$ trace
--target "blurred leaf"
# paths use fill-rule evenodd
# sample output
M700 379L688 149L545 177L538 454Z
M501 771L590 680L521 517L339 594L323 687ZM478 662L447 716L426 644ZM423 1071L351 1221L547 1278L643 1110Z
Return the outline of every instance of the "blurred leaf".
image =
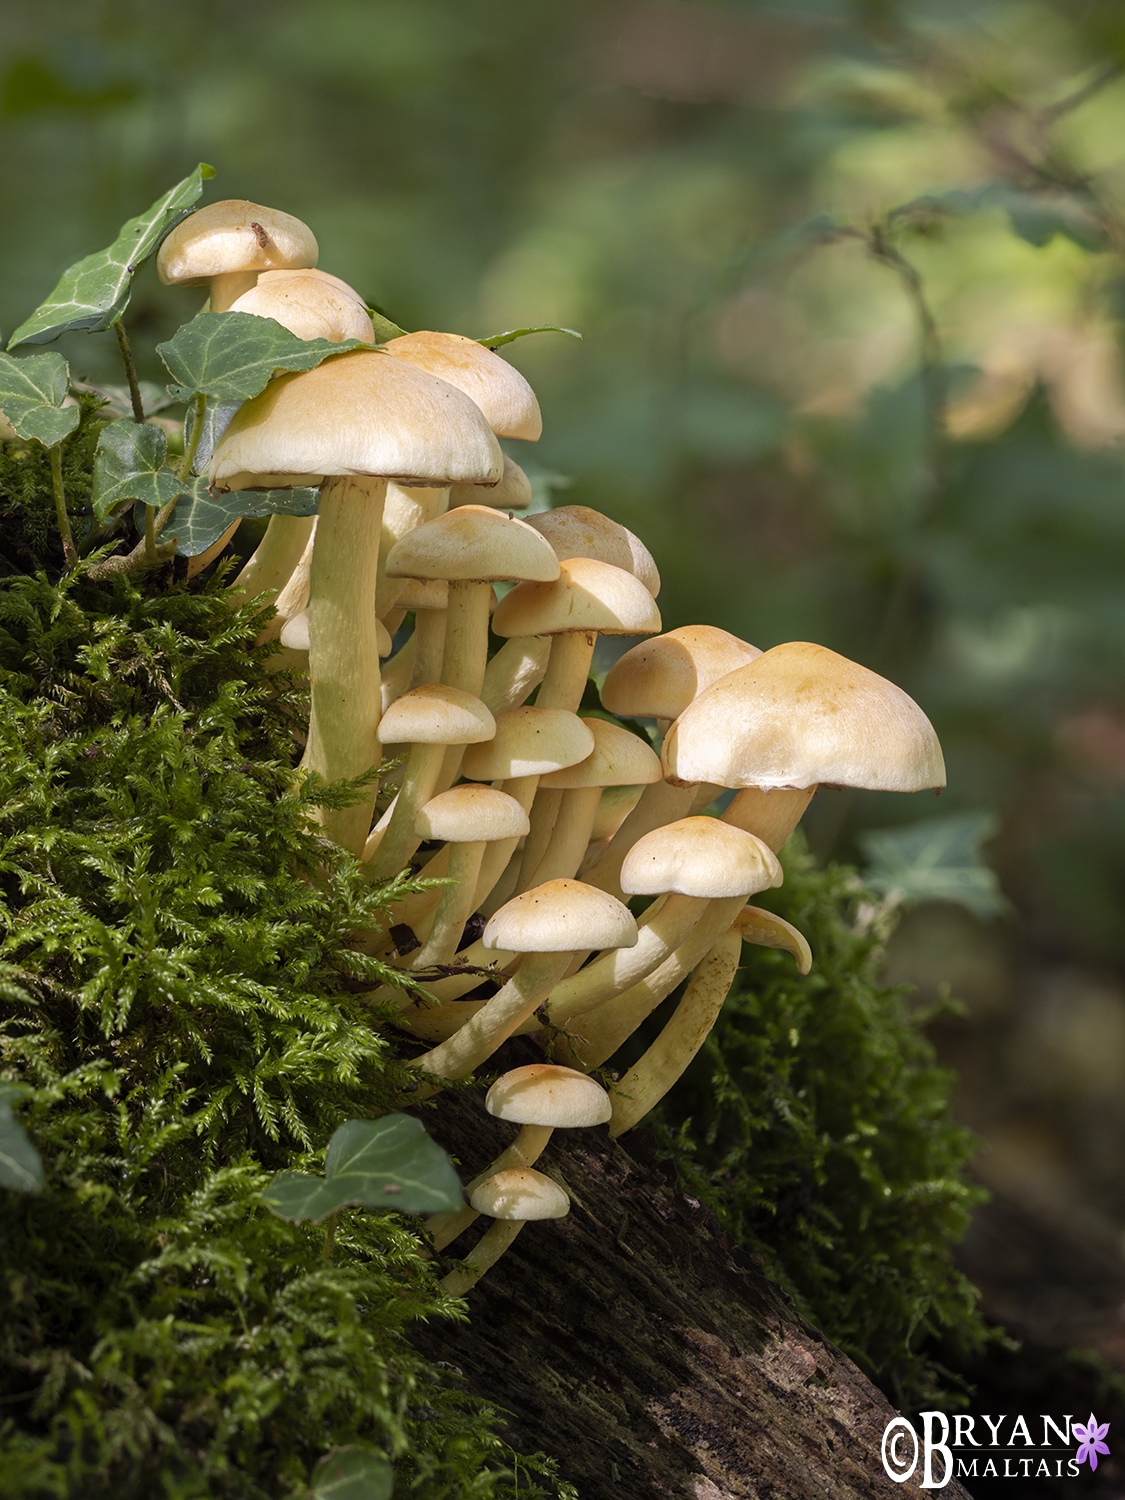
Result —
M1037 247L1046 246L1057 234L1069 239L1081 248L1095 253L1109 248L1108 234L1085 196L1060 189L1046 190L1022 189L1005 182L993 182L971 189L955 189L944 193L924 196L902 206L891 215L894 220L923 221L941 213L966 214L999 208L1006 214L1013 232L1020 238Z
M73 330L102 331L112 326L128 306L133 274L155 249L166 233L185 217L201 192L203 180L214 175L214 169L202 163L190 175L158 199L146 213L125 223L112 245L79 261L65 272L48 299L13 333L8 348L27 342L45 343Z
M11 1102L25 1092L17 1086L0 1084L0 1186L27 1193L38 1193L45 1182L42 1163L37 1149L24 1129L15 1119Z
M321 339L302 340L273 320L248 313L230 311L219 313L201 313L182 327L172 339L156 348L175 381L169 388L175 399L188 400L199 391L218 401L242 401L254 397L278 372L310 370L331 356L371 346L354 339L336 343Z
M420 1121L406 1115L393 1114L374 1121L349 1120L335 1132L328 1146L324 1179L293 1170L277 1175L263 1196L265 1203L280 1217L294 1221L319 1220L349 1204L418 1214L457 1210L465 1202L461 1184L447 1154L429 1137Z
M385 1456L353 1445L334 1450L318 1463L312 1474L310 1500L390 1500L393 1486L393 1468Z
M945 901L961 904L981 917L994 917L1008 909L994 873L981 856L981 846L998 833L998 820L990 813L964 813L923 821L903 827L869 830L857 836L870 865L864 870L864 880L878 892L899 897L905 903Z
M56 446L78 425L80 414L77 406L64 408L62 404L68 393L69 373L66 361L58 354L46 354L18 359L0 352L0 409L21 438L38 440L47 448Z
M165 464L167 441L165 432L157 426L122 420L108 425L100 435L95 460L92 507L100 522L125 502L133 501L160 508L175 499L184 489L184 485Z
M102 397L107 404L103 415L132 419L132 402L128 385L110 384L95 385L84 381L73 381L72 385L74 390L91 392ZM164 386L148 380L140 380L139 391L146 416L151 416L176 404Z
M558 332L563 333L573 338L581 340L583 336L578 331L558 325L541 325L534 327L526 327L508 331L497 335L477 340L480 344L493 350L507 343L530 334L545 332Z
M197 556L206 551L235 520L275 514L306 516L316 514L320 492L315 488L297 487L258 492L246 490L215 494L208 489L206 479L201 476L177 486L180 498L162 532L161 541L177 540L177 553L182 556Z

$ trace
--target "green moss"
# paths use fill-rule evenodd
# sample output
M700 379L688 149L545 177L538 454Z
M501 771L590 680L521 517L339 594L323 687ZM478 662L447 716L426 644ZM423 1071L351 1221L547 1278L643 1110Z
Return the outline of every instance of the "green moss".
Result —
M938 1341L962 1358L978 1347L986 1332L971 1287L953 1264L953 1249L982 1193L965 1181L964 1168L974 1140L950 1118L951 1076L938 1066L902 992L878 984L879 934L859 917L864 896L853 871L837 867L820 872L804 854L787 852L785 885L758 899L803 931L813 950L813 970L802 978L788 954L744 946L741 975L706 1046L660 1113L658 1133L675 1156L684 1186L706 1203L740 1243L762 1255L768 1273L790 1291L800 1309L864 1368L900 1406L950 1397L948 1374L932 1355Z
M291 724L301 706L249 645L260 625L251 609L234 614L219 589L146 591L128 581L58 585L24 576L0 587L0 1076L29 1086L19 1114L44 1158L48 1185L36 1197L3 1192L5 1317L0 1321L0 1491L7 1497L274 1497L305 1495L311 1467L330 1446L356 1441L393 1457L397 1495L503 1496L538 1493L536 1479L557 1494L549 1462L519 1458L494 1435L492 1413L465 1400L448 1374L417 1357L405 1337L413 1321L465 1315L438 1287L407 1221L390 1213L344 1213L330 1261L323 1258L324 1231L282 1222L260 1207L259 1194L273 1170L311 1166L341 1121L401 1102L406 1078L354 992L383 978L383 966L351 950L350 933L381 925L388 891L364 885L352 860L310 831L311 791L293 778Z

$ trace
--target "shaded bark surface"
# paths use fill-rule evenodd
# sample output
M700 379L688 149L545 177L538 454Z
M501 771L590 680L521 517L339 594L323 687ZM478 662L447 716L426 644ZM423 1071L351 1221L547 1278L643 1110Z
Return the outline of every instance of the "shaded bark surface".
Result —
M654 1159L651 1137L634 1131L615 1142L601 1129L556 1133L539 1165L569 1190L573 1208L565 1219L528 1225L505 1256L467 1296L472 1320L465 1328L427 1328L416 1340L428 1355L458 1367L473 1392L511 1414L509 1438L518 1450L548 1452L584 1500L702 1500L923 1495L921 1464L907 1483L894 1484L882 1467L880 1443L895 1410L849 1359L795 1313L783 1294L698 1203L680 1193ZM510 1141L512 1130L486 1116L479 1092L442 1099L426 1125L459 1161L464 1178L479 1170ZM486 1221L482 1221L444 1253L464 1255ZM963 1500L967 1492L953 1480L941 1492L950 1500Z

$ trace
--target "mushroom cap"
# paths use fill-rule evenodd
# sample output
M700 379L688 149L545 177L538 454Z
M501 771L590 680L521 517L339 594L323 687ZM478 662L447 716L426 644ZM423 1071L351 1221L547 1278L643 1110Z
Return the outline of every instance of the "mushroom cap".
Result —
M561 953L635 946L639 938L635 922L627 908L609 893L572 879L562 878L547 882L515 896L491 916L481 936L482 946L514 953Z
M533 493L531 483L522 467L505 454L503 476L498 484L487 489L478 485L459 483L450 487L447 508L451 509L468 504L484 504L501 511L524 510L531 504Z
M774 853L754 835L703 815L675 821L644 835L632 846L621 865L620 886L628 894L659 894L667 892L713 899L747 895L782 884L782 870Z
M530 826L528 815L517 800L504 792L485 785L462 784L438 795L425 804L415 818L414 831L422 838L467 843L520 837L528 833Z
M411 689L389 705L380 722L380 739L383 744L472 744L490 740L496 731L496 721L484 703L477 697L463 690L435 683Z
M631 573L607 563L576 556L560 564L555 582L527 582L519 584L501 599L492 621L495 633L506 637L544 635L583 631L611 635L649 634L660 630L660 616L649 590Z
M230 310L273 319L301 339L323 339L333 342L355 339L371 344L375 342L374 326L361 297L337 277L313 269L268 271L260 274L254 287L245 292L232 303Z
M649 717L668 720L676 719L700 693L721 676L762 656L760 649L717 627L702 624L680 627L636 645L617 660L608 671L601 692L602 703L610 712L629 717Z
M462 766L464 774L472 780L485 781L506 780L528 776L541 776L583 760L593 752L594 742L591 732L579 717L568 710L522 706L497 716L495 734L489 742L472 745L466 750Z
M660 587L659 572L650 552L631 531L592 508L580 505L569 505L538 513L527 519L550 542L561 562L577 557L592 558L631 573L641 581L652 596L656 598Z
M812 952L807 940L799 930L779 916L758 907L747 905L738 915L731 928L738 933L744 942L788 951L794 957L800 974L809 974L812 964Z
M310 371L285 374L272 380L259 395L241 405L217 444L207 474L214 489L225 490L314 482L327 475L363 474L398 479L405 483L442 485L461 479L495 483L502 471L502 452L478 408L461 391L375 349L350 351L330 358Z
M662 756L666 779L681 785L707 781L731 787L802 788L822 784L908 792L945 785L945 767L935 732L926 715L904 691L873 672L819 645L796 641L772 648L754 661L719 678L682 713L665 739Z
M478 1212L496 1219L523 1221L564 1217L568 1211L570 1202L567 1193L551 1179L531 1168L510 1168L493 1175L475 1189L470 1198L471 1207Z
M548 789L567 790L620 785L637 785L653 783L662 779L662 771L659 758L646 742L622 727L609 721L590 717L581 719L593 736L594 749L585 759L555 772L548 773L541 778L540 786Z
M489 581L519 579L549 580L558 577L559 565L549 544L527 524L485 505L462 505L414 528L394 544L387 556L386 569L388 577L437 578L464 581Z
M498 437L538 440L542 429L540 409L532 388L522 374L492 350L467 336L437 331L419 331L391 339L385 346L388 352L453 384L474 400L484 413Z
M157 272L163 284L193 285L230 272L304 268L315 266L319 248L310 228L294 216L244 200L221 200L193 212L164 238L157 255Z
M612 1102L607 1091L586 1073L555 1064L533 1063L507 1072L489 1088L485 1101L486 1110L493 1116L513 1123L549 1126L553 1128L582 1128L604 1123L611 1118Z

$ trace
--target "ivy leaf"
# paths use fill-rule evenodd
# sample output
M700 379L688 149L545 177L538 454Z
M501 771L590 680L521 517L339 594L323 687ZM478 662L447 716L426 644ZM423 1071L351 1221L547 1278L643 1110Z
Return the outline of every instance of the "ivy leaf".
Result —
M396 324L375 308L367 308L368 313L371 318L377 343L383 344L394 338L404 335L407 331Z
M266 1204L277 1216L294 1221L318 1221L350 1203L370 1208L391 1208L403 1213L422 1214L456 1210L463 1205L464 1197L460 1182L447 1154L429 1137L420 1121L406 1115L393 1114L374 1121L349 1120L334 1133L327 1150L324 1179L293 1170L278 1174L262 1197Z
M56 447L78 424L80 414L77 406L62 407L70 386L67 362L59 354L45 354L16 359L8 354L0 353L0 410L21 438L37 440L48 448Z
M200 555L216 542L225 530L236 520L273 514L307 516L317 513L320 492L315 488L297 487L260 492L248 490L214 494L208 489L205 477L201 476L178 484L179 499L161 533L161 542L176 539L178 555L190 557Z
M903 902L944 901L959 903L984 918L1000 915L1008 908L994 872L984 861L980 847L998 832L998 823L993 814L968 812L924 821L902 827L872 830L859 834L859 841L871 866L864 871L865 881L881 894L896 894Z
M171 340L156 347L176 383L168 387L175 399L188 401L198 391L217 401L243 401L257 395L278 371L302 371L314 368L330 356L371 346L354 339L336 343L321 339L302 340L273 320L247 313L230 311L219 313L202 313L183 326Z
M334 1450L318 1463L312 1474L310 1500L390 1500L393 1487L393 1468L385 1456L355 1445L350 1445Z
M184 485L166 465L167 435L157 426L122 420L109 424L101 434L95 456L92 504L95 515L101 522L124 502L133 501L159 508L174 500L184 489Z
M15 1118L11 1102L25 1091L13 1085L0 1085L0 1186L27 1193L38 1193L44 1184L44 1172L38 1151L24 1129Z
M581 332L558 325L538 325L540 326L520 328L477 340L482 345L493 350L505 344L530 334L542 332L560 332L576 339L582 340Z
M154 251L165 234L186 216L202 191L202 181L215 175L212 167L201 163L196 170L157 200L146 213L126 221L112 245L77 262L65 272L49 297L13 334L8 349L23 343L48 343L67 332L77 330L93 332L107 330L122 315L128 304L133 274Z

